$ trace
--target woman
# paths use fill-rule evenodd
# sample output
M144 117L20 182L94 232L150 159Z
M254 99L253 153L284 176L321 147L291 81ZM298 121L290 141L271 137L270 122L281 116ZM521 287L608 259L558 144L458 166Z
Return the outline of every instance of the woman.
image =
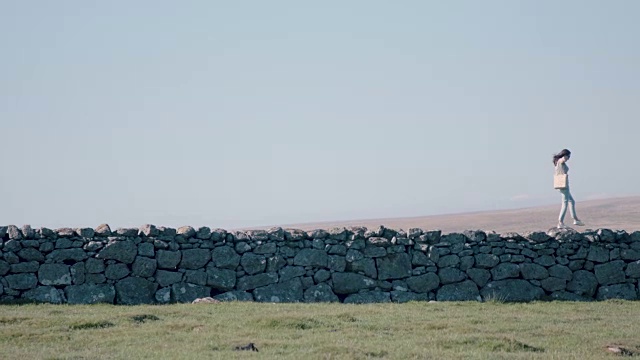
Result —
M564 219L568 204L570 211L570 213L573 220L573 224L579 226L584 226L583 222L577 218L575 207L575 202L570 192L568 177L567 175L567 180L566 187L558 189L562 195L562 205L559 217L558 228L560 229L567 228L564 224ZM567 149L563 149L561 152L553 156L553 162L555 166L555 175L568 174L569 169L566 163L570 158L571 152Z

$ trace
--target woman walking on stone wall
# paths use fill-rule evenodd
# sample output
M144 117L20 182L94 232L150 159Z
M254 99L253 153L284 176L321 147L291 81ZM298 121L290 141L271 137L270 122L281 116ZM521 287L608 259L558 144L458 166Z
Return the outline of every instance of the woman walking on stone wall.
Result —
M554 188L559 190L562 196L562 205L559 216L557 228L562 229L566 228L564 223L564 219L566 212L568 206L573 220L573 225L582 226L585 224L580 220L578 219L575 209L575 202L570 192L568 174L569 168L566 163L570 159L571 153L568 149L563 149L561 152L553 156L553 162L555 167L554 184Z

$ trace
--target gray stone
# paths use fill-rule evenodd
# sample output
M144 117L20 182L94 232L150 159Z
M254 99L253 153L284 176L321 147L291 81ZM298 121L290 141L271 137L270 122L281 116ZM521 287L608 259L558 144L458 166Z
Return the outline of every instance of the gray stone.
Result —
M366 276L372 278L377 278L377 271L376 267L375 260L370 258L362 258L364 259L357 260L350 263L347 266L350 272L358 273L362 273Z
M350 294L355 293L361 290L368 289L373 289L376 285L376 281L372 279L362 275L353 273L333 273L332 275L333 291L337 294Z
M8 273L10 269L10 265L8 262L1 260L0 261L0 276L3 276Z
M614 284L621 283L625 281L625 275L624 270L625 262L622 260L617 260L605 264L601 264L594 267L595 275L600 285L609 285Z
M543 255L533 260L534 262L535 263L543 266L548 267L552 266L556 264L555 258L549 255Z
M346 264L347 264L346 260L344 256L340 256L336 255L334 256L329 256L328 264L328 268L332 271L337 272L343 272L346 268Z
M481 291L482 298L486 301L493 299L500 301L513 302L527 302L541 299L545 294L541 288L534 286L529 281L518 279L508 279L506 280L494 281L487 284Z
M214 249L212 253L212 260L216 267L221 268L230 269L234 270L239 265L241 257L231 247L227 246L221 246Z
M364 258L364 257L363 253L357 250L353 249L348 249L345 257L347 262L351 262L359 260Z
M115 235L117 235L121 237L131 237L129 238L135 237L138 235L139 229L135 228L119 228L115 230Z
M104 260L100 259L92 258L88 258L85 263L85 269L87 273L100 273L104 271L105 267Z
M436 298L437 301L479 301L481 300L477 285L473 281L469 280L464 281L459 283L444 285L437 291Z
M103 274L99 273L97 274L86 274L85 277L85 283L97 284L101 284L106 282L106 278Z
M255 248L253 252L255 254L272 254L276 253L277 249L277 247L276 243L265 243L267 244L260 245Z
M55 287L49 286L43 286L30 290L29 290L22 294L22 297L33 301L45 303L60 304L63 302L63 298L60 293Z
M178 228L176 233L177 235L182 236L186 239L188 239L194 237L196 234L196 232L194 228L190 226L183 226Z
M339 302L339 298L335 294L331 288L331 287L323 283L319 284L311 287L304 291L304 302L310 303L319 302Z
M434 264L424 253L415 251L412 256L412 265L417 266L433 266Z
M75 228L75 232L79 237L88 238L93 238L95 234L95 233L94 229L90 228L77 228L76 230Z
M390 293L386 292L372 291L367 292L359 293L347 296L344 301L345 304L357 304L380 303L387 303L391 302Z
M71 239L67 238L61 238L57 240L55 246L56 249L66 249L73 248L73 242Z
M157 303L163 304L167 304L171 302L171 288L167 287L168 288L162 288L157 291L155 295L155 299Z
M252 275L259 273L264 272L267 263L266 259L263 255L259 255L252 253L246 253L242 255L240 263L242 267L247 274Z
M181 252L177 251L158 250L156 254L157 266L160 269L176 269L181 260Z
M485 269L489 269L494 267L499 264L500 260L499 257L493 254L477 254L479 255L475 255L475 266L476 268Z
M629 263L627 266L625 274L629 277L632 278L640 278L640 261L634 261L636 262ZM0 275L2 274L0 270Z
M475 260L473 256L464 256L460 258L460 270L465 271L473 267L475 263Z
M630 283L623 284L619 284L606 286L602 286L598 289L596 299L599 300L615 299L634 300L638 300L638 295L636 289L634 285Z
M239 254L243 254L251 251L251 246L246 242L242 241L235 244L235 251Z
M182 251L182 258L179 267L185 269L201 269L210 261L211 257L211 252L206 249L189 249Z
M5 252L3 255L4 259L7 263L11 264L11 265L20 263L20 260L18 256L12 252Z
M494 267L491 271L492 277L494 281L501 280L509 278L515 278L519 277L520 273L520 268L517 264L511 263L502 263Z
M138 235L141 235L147 237L157 237L160 233L156 226L151 224L145 224L139 228Z
M567 280L555 277L549 277L547 278L546 278L541 281L541 285L544 290L549 292L562 291L566 289L567 281Z
M586 260L574 260L569 262L568 266L570 270L575 271L583 269L583 268L585 261Z
M598 285L598 281L595 275L589 271L583 270L578 270L573 273L573 277L571 281L567 284L567 290L571 292L591 298L595 295L596 289Z
M37 249L31 248L24 248L19 251L18 251L17 255L21 258L26 261L31 261L44 262L45 259L43 254L39 251Z
M609 261L610 255L609 250L598 246L591 246L589 252L587 256L587 260L598 263L602 263L607 262Z
M209 240L211 237L211 230L209 227L203 226L198 229L196 233L196 238L198 239L205 240Z
M83 262L78 262L76 263L70 267L70 271L72 280L73 285L79 285L84 283L86 279L85 263Z
M97 257L107 260L116 260L125 264L129 264L133 263L137 254L137 247L133 241L129 240L125 240L123 241L111 241L98 253Z
M491 274L489 270L483 269L471 268L466 271L468 277L476 283L480 288L485 286L491 278Z
M382 280L406 278L412 276L411 259L407 253L399 253L395 254L391 254L385 257L376 259L376 263L378 271L378 279Z
M107 237L112 235L112 232L108 224L100 224L95 230L94 228L95 234L96 236L103 237Z
M153 244L149 242L146 242L138 244L138 255L140 256L151 257L151 258L155 257L155 248Z
M231 290L235 287L236 283L236 272L233 270L225 269L221 269L213 267L207 267L207 285L208 285L216 289L226 291Z
M105 270L105 275L107 279L116 280L122 279L129 275L130 273L129 269L126 264L121 263L112 264L107 266ZM118 290L117 286L115 290Z
M519 265L521 273L523 278L529 280L535 279L537 280L541 280L549 277L549 273L547 269L540 265L532 263L523 263Z
M23 290L31 289L36 287L38 281L34 273L30 273L20 273L22 274L8 275L3 278L7 281L8 289Z
M77 248L71 249L59 249L53 251L46 257L53 262L62 263L68 261L81 261L85 260L88 256L83 249Z
M280 282L284 282L296 277L300 277L305 275L306 273L304 267L300 266L287 266L280 270L279 272L280 278L279 276Z
M410 277L406 281L408 288L415 292L420 293L426 293L433 290L437 289L440 283L440 279L439 276L433 273L428 273L423 275Z
M251 290L276 283L278 280L278 274L274 273L262 273L257 275L249 276L244 276L240 278L237 282L236 289L242 291Z
M632 249L625 249L620 252L620 255L621 259L629 261L636 261L640 260L640 251Z
M113 286L109 284L90 284L86 283L82 285L72 285L65 287L65 292L68 304L84 304L107 303L113 304L115 297L115 290Z
M95 241L90 241L82 247L84 251L94 252L102 248L105 245L101 242Z
M294 265L303 266L323 267L326 268L328 264L328 256L326 252L320 250L310 249L302 249L294 258Z
M251 293L246 292L242 291L230 291L214 296L214 299L225 302L234 301L249 301L247 302L253 301L253 297Z
M287 262L285 258L281 255L274 255L267 258L267 264L265 272L276 272L278 271L287 265Z
M305 290L311 287L312 286L314 286L314 281L312 277L308 276L303 276L305 277L301 277L300 280L302 284L303 290Z
M40 264L36 261L32 261L30 262L25 262L14 264L11 265L11 271L9 272L16 273L34 273L38 271Z
M303 298L303 287L300 278L295 278L288 281L263 287L258 288L253 291L254 300L258 302L286 303L293 302L300 302Z
M7 226L0 226L0 240L4 239L5 235L6 236L8 228Z
M153 276L155 272L157 267L157 263L155 259L150 258L146 257L138 256L135 260L132 266L132 275L139 277L149 277Z
M318 284L323 282L329 280L331 276L331 272L327 270L321 269L316 272L313 277L316 284L317 283Z
M460 263L460 258L456 255L448 255L446 256L440 257L437 263L438 267L442 268L449 267L457 267Z
M345 256L347 252L347 250L346 246L342 245L332 245L329 247L328 254L333 255L340 255Z
M439 279L442 284L447 284L454 283L462 281L466 279L466 274L460 270L456 268L441 268L438 272Z
M72 285L72 280L70 272L68 265L60 264L42 264L38 272L38 277L40 284L45 285Z
M183 274L179 272L174 272L162 270L157 270L156 275L156 282L162 287L166 287L173 284L181 282Z
M117 304L131 305L144 304L150 304L155 302L155 294L159 285L142 278L134 277L128 277L115 283L117 297L116 298Z
M173 299L175 302L182 303L192 303L195 299L207 297L210 297L211 293L211 289L207 287L183 282L184 283L173 284L171 287Z
M7 231L10 240L19 240L23 238L22 233L18 227L14 225L10 225L7 227Z
M569 281L573 278L573 273L570 268L567 267L562 265L555 265L551 267L548 270L550 276L562 279Z
M369 246L364 249L364 256L370 258L382 257L387 255L387 249L383 247Z

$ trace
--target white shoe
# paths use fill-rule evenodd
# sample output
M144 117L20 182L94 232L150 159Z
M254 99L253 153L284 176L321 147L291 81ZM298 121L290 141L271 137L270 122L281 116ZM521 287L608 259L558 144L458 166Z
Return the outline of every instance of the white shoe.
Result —
M578 219L574 220L573 224L577 226L584 226L585 224L580 220L576 220Z
M565 229L567 228L565 224L561 222L559 224L558 222L557 228L560 229Z

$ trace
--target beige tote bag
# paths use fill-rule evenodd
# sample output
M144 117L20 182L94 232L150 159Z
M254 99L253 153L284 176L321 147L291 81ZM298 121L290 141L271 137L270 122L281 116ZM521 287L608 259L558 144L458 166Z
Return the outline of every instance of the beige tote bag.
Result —
M567 188L568 176L567 174L557 174L555 175L554 176L554 189L563 189Z

